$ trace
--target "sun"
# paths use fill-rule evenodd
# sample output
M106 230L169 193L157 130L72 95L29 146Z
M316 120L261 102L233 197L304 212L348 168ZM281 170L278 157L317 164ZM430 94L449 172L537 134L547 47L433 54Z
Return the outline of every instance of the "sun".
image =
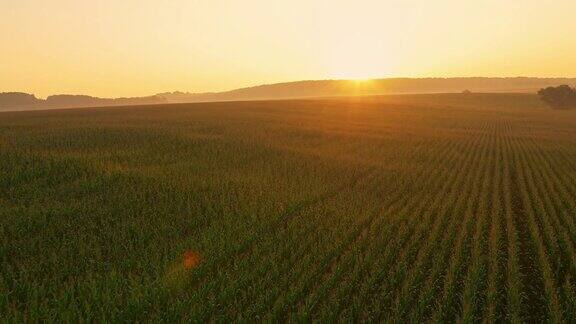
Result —
M372 78L351 78L347 80L349 80L355 84L358 85L364 85L369 83L374 79Z
M354 95L363 95L372 93L373 89L373 79L365 78L355 78L351 79L346 79L348 86L349 90L351 90Z

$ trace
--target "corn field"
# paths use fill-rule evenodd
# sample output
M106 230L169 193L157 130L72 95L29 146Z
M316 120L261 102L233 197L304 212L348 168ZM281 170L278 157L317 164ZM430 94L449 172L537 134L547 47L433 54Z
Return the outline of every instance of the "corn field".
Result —
M7 321L170 322L186 321L329 322L571 322L576 315L576 112L546 109L534 95L482 94L455 94L344 98L309 100L215 103L0 113L0 318Z

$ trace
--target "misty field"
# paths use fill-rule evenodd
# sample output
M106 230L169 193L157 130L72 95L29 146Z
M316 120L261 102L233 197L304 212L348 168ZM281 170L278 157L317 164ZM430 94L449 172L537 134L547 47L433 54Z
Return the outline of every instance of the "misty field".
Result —
M576 318L576 112L547 109L534 95L456 94L397 96L285 101L240 102L0 113L0 318L9 321L209 321L366 321L501 322L569 321Z

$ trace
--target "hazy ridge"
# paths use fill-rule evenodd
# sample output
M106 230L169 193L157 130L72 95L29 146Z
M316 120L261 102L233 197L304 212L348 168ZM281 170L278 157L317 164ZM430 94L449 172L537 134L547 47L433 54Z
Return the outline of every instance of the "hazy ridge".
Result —
M576 85L576 78L533 78L529 77L501 78L471 77L473 78L396 78L378 79L367 81L343 80L322 80L300 81L261 85L220 92L199 93L179 92L168 92L145 97L117 98L101 98L84 95L55 95L42 99L38 98L31 94L16 92L6 92L0 93L0 111L86 107L139 105L156 104L246 100L286 99L295 98L393 94L436 93L460 92L467 90L474 92L502 92L523 93L534 92L543 87L565 84Z

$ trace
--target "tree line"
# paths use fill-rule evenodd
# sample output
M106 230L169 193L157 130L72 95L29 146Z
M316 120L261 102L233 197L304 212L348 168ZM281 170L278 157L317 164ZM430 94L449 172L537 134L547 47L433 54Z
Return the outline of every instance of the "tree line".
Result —
M576 108L576 90L568 85L561 85L556 87L550 87L544 88L538 91L538 95L540 96L541 100L545 102L553 108L560 109Z

